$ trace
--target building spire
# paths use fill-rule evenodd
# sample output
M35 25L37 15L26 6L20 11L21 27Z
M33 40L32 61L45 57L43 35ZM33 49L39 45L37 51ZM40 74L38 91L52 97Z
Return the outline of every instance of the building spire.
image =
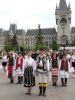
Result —
M58 7L56 2L56 10L58 10Z
M66 0L60 0L59 5L59 11L63 11L68 9L67 8Z
M69 1L68 8L69 9L71 9L70 3Z

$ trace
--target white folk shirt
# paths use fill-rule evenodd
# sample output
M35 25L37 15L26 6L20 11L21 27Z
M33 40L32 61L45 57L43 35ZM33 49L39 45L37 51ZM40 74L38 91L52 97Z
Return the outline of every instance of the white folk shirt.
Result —
M74 62L75 62L75 55L71 57L71 61Z
M28 58L24 60L24 68L29 67L27 66L32 66L33 68L33 74L36 70L36 63L32 57L28 57Z

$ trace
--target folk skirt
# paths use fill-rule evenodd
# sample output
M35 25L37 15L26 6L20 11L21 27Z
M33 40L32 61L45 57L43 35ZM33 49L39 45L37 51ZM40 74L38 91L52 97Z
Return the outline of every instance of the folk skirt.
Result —
M12 78L13 76L13 65L8 65L8 78Z
M51 73L52 71L52 80L55 81L53 80L57 81L58 79L58 69L56 68L52 68Z
M30 87L35 86L35 76L33 74L33 68L31 67L27 67L29 68L25 68L24 73L24 87Z
M7 64L7 62L2 62L2 66L5 67Z

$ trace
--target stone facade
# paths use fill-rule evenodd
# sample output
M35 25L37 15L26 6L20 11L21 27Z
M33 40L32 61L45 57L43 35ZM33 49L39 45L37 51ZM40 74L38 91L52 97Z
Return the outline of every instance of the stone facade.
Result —
M51 45L53 40L55 39L56 41L57 37L57 33L55 28L48 28L44 29L41 29L42 36L43 38L43 42L46 46L50 47ZM26 36L26 43L27 47L34 48L35 48L36 42L36 37L38 34L38 29L30 29L32 30L28 30Z
M55 12L56 18L57 32L57 36L58 44L65 45L68 43L69 43L69 42L71 39L71 29L70 31L71 27L70 29L71 19L71 12L70 3L67 7L66 1L64 0L60 0L59 5L59 7L56 6L56 11Z
M25 43L25 34L26 34L25 30L21 29L17 29L17 25L15 24L11 24L9 30L6 30L0 29L0 51L3 50L6 43L4 42L6 42L6 38L9 33L10 38L12 39L14 34L16 34L17 40L19 46L23 46Z

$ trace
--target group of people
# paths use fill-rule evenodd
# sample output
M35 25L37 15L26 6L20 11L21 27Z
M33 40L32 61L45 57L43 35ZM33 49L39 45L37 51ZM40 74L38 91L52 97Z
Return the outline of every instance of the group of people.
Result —
M6 70L6 64L8 67L7 66L8 76L9 80L10 78L10 83L13 83L14 81L14 75L15 71L18 78L17 84L21 84L24 83L24 87L27 87L28 89L27 93L25 94L30 95L31 95L31 91L33 86L36 86L37 82L36 84L36 79L38 79L39 92L38 96L44 96L45 98L46 94L46 90L48 83L48 79L50 79L51 77L52 83L53 86L57 86L58 79L60 76L62 86L67 86L67 80L69 76L69 71L71 68L71 67L75 69L75 52L74 50L72 55L71 56L68 52L67 54L65 53L62 54L56 51L52 51L52 52L47 51L42 48L41 48L39 52L37 54L36 52L34 53L31 51L25 52L23 55L22 52L15 53L13 52L9 52L8 54L4 53L3 56L2 60L2 64L4 71L5 74ZM75 70L73 74L75 75Z

